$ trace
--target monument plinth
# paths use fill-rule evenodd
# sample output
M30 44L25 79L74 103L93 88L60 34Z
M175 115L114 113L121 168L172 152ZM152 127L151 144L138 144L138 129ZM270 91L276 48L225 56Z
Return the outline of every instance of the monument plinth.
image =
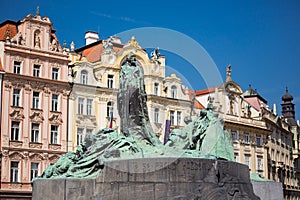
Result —
M75 153L69 152L63 156L53 165L49 166L39 178L33 181L33 199L118 199L122 200L127 199L201 199L205 200L240 199L254 200L259 199L254 193L250 182L248 166L234 162L233 147L230 134L224 129L221 121L212 110L213 106L209 105L207 110L202 110L196 118L183 129L174 129L171 133L166 145L162 144L155 135L150 125L147 108L142 67L136 62L134 54L129 54L121 68L120 75L120 83L118 95L118 110L121 120L121 134L110 128L102 129L94 134L88 134Z
M254 195L249 176L249 170L247 166L239 163L229 161L197 158L181 158L174 160L174 158L144 158L142 159L132 159L111 161L105 165L100 176L94 179L39 179L34 181L33 200L46 198L67 200L74 199L99 199L103 200L150 199L187 199L185 200L196 199L211 200L216 199L220 200L225 199L259 199Z

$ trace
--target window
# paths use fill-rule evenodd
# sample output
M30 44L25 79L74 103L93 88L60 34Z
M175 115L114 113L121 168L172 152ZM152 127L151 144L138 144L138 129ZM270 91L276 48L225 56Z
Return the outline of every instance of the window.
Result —
M248 165L249 169L250 167L250 155L245 155L245 164Z
M113 88L113 80L114 76L112 75L108 75L107 84L108 89L109 88Z
M170 124L171 126L174 125L174 119L175 121L174 114L175 112L174 111L170 111Z
M93 129L87 129L86 132L86 134L92 134L93 133Z
M154 123L159 123L159 109L157 108L155 108L154 113Z
M17 61L14 61L14 73L19 74L21 73L21 62Z
M40 96L39 92L33 92L33 101L32 108L35 109L39 109L39 100L40 102L39 98L39 94Z
M56 94L52 94L52 109L51 107L52 111L58 111L58 95Z
M35 179L38 175L38 173L39 163L31 163L31 181L34 177Z
M39 130L40 126L39 128L40 125L35 123L32 123L31 132L31 142L38 142L39 140Z
M14 89L13 92L13 106L20 106L20 90L18 89Z
M158 97L159 93L159 83L154 83L154 95L157 95Z
M244 133L244 139L246 144L250 144L250 137L249 133Z
M11 163L10 174L10 182L18 182L19 177L18 179L19 174L18 176L19 166L19 162L12 161Z
M80 83L86 85L88 84L88 74L86 70L82 70L81 73L80 79Z
M20 122L12 121L11 124L11 140L13 141L17 141L19 140L19 136Z
M77 128L77 145L80 145L83 141L83 129L81 128Z
M256 135L256 145L258 146L262 146L262 139L261 135Z
M58 126L54 125L51 125L51 134L50 141L51 139L50 143L53 144L58 144Z
M52 80L58 80L59 76L58 78L59 72L59 68L52 68Z
M108 102L107 105L107 117L111 117L111 116L113 113L113 107L112 102Z
M257 157L257 170L263 170L263 159L261 157Z
M180 126L181 122L181 111L177 111L177 125Z
M236 131L231 131L232 141L234 142L238 141L238 135Z
M173 85L171 88L171 98L177 98L177 87Z
M34 64L33 69L33 76L39 77L40 75L40 65Z
M239 154L238 153L234 153L234 160L237 162L239 162Z
M84 108L84 98L78 98L78 114L83 114Z
M92 115L92 106L93 100L91 99L87 99L87 105L86 110L87 108L86 113L88 115Z

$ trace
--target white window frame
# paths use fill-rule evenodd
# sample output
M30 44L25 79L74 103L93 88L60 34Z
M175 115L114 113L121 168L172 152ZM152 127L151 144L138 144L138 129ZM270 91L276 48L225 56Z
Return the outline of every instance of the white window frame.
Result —
M249 168L250 170L251 168L251 156L246 154L245 157L245 163Z
M177 126L180 126L181 124L181 114L182 112L181 111L177 111Z
M12 105L18 107L20 106L21 94L21 90L19 89L13 89L13 100Z
M114 88L114 75L108 74L107 79L107 87L110 88Z
M19 141L20 139L20 122L18 121L12 121L11 124L11 140L14 141Z
M250 134L247 132L244 133L244 138L245 144L250 144Z
M32 123L31 126L31 142L39 143L37 142L39 142L40 130L40 124L36 123Z
M261 147L263 144L263 142L262 139L263 141L262 136L261 134L257 134L256 137L256 146L257 146Z
M32 107L34 109L40 109L40 92L34 91L33 90ZM37 94L39 95L34 95Z
M59 144L59 137L58 139L59 135L59 127L56 125L51 125L50 130L51 128L50 135L51 133L50 138L50 144Z
M59 78L59 68L53 67L52 70L52 80L58 80Z
M77 136L77 145L79 145L83 142L84 138L84 129L82 128L77 128L77 134L76 132Z
M234 130L231 130L231 134L232 140L233 142L237 142L239 139L238 135L238 131Z
M171 87L171 98L172 98L176 99L177 97L177 86L173 85Z
M59 111L59 95L57 94L52 94L52 100L51 107L51 111Z
M263 170L263 158L261 157L257 157L257 170Z
M108 103L107 101L107 117L111 117L111 115L113 112L113 104L110 100Z
M79 114L83 115L84 113L84 103L85 99L80 97L78 99L78 114Z
M175 123L175 111L171 110L170 113L170 124L172 127Z
M31 162L31 170L30 168L31 176L31 180L34 178L38 177L39 173L39 165L41 165L37 162ZM37 166L38 167L33 167L33 166Z
M93 99L87 99L86 104L86 114L88 115L92 115L92 111Z
M80 76L80 83L84 85L87 85L88 83L88 72L86 70L82 70Z
M40 77L41 69L41 65L35 64L33 66L33 76L38 77Z
M21 162L15 161L11 161L10 164L10 182L19 182L19 163ZM18 166L13 166L13 164L15 164Z
M14 66L13 71L16 75L17 74L21 74L21 72L22 62L20 61L14 61L13 65L14 64L13 68Z

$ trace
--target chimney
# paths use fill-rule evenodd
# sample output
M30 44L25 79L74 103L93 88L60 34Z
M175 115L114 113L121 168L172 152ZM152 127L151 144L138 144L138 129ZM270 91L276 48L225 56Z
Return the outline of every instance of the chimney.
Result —
M88 45L92 43L97 42L99 39L98 33L93 31L88 31L85 33L85 37L86 45Z

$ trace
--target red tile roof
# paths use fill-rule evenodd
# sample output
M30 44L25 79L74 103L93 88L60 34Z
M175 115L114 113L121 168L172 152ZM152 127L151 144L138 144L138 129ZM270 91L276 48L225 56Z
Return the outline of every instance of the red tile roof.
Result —
M82 56L87 58L86 59L90 62L96 62L101 60L101 54L102 54L104 50L103 45L102 43L99 43L95 45L91 45L91 47L89 47L83 50L82 52ZM123 47L125 45L121 44L113 43L113 48L114 52L118 53Z
M0 25L0 41L2 41L6 40L6 35L7 31L11 31L10 32L9 38L13 38L17 33L17 29L16 22L12 21L8 21L10 20L6 21L1 24Z
M194 101L194 107L200 109L205 109L205 108L196 98Z
M195 91L195 96L198 96L211 93L214 92L216 87L212 87L214 88L203 89L205 90L199 90Z

